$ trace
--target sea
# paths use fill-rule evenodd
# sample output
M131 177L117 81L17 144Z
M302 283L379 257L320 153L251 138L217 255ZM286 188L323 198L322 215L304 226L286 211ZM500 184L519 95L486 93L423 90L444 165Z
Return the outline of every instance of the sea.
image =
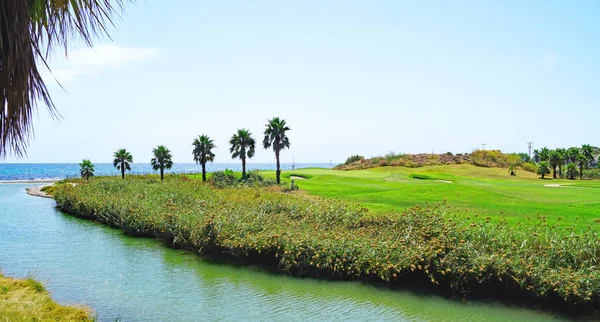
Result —
M0 163L0 181L15 180L49 180L70 178L79 176L79 167L78 163ZM171 169L165 170L165 174L184 173L190 174L201 173L201 165L193 163L175 163ZM336 165L328 163L283 163L280 168L285 171L303 168L330 168ZM94 166L96 176L117 176L121 174L111 163L96 163ZM241 163L209 163L207 166L207 172L222 171L228 169L235 171L241 171ZM159 172L153 170L150 164L134 164L131 164L131 171L127 172L129 174L158 174ZM247 171L258 170L275 170L275 163L249 163L247 166Z

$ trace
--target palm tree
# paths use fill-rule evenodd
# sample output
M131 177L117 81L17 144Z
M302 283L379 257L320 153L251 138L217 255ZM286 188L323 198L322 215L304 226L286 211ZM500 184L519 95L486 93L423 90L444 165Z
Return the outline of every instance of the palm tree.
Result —
M549 163L553 173L553 178L556 179L557 177L557 168L559 165L561 158L560 154L555 150L551 150L549 153Z
M562 169L565 164L566 157L567 153L567 150L563 148L558 148L554 151L557 153L559 159L558 162L559 173L559 177L563 178L563 174Z
M154 158L151 159L151 164L154 170L160 170L160 174L161 180L164 180L164 169L171 169L173 165L171 151L164 146L160 145L158 147L153 149Z
M550 151L546 146L539 151L539 160L542 161L548 161L550 157Z
M550 173L550 166L548 162L546 161L541 161L538 166L537 173L537 174L541 175L541 178L544 179L546 175Z
M593 148L588 144L583 144L581 148L581 154L583 154L588 161L588 163L594 160L593 152Z
M574 180L578 173L576 165L573 163L569 163L566 167L566 175L568 179L573 180Z
M533 158L536 163L540 162L539 151L538 149L534 149L533 154L534 155Z
M572 147L568 149L566 155L567 160L571 163L576 163L577 161L577 157L579 154L579 149L576 147Z
M118 169L121 170L122 178L123 179L125 179L125 170L129 171L131 170L130 165L130 163L133 163L132 155L124 149L118 149L114 154L113 166Z
M23 156L33 131L32 122L38 102L46 106L53 117L58 115L37 65L48 67L46 59L55 47L63 47L66 55L67 44L79 37L88 45L92 46L92 38L105 33L107 25L112 24L111 19L122 7L122 3L128 0L79 0L75 1L55 0L1 0L0 5L0 99L2 106L0 117L0 159L12 152L19 157Z
M577 155L577 157L576 162L579 168L579 171L580 179L583 179L583 170L588 167L589 160L586 155L581 152Z
M252 158L255 153L255 140L250 132L246 129L239 129L236 134L233 135L230 141L230 152L233 158L240 158L242 162L242 177L245 178L246 176L246 158Z
M206 162L213 162L215 155L211 150L216 147L213 142L209 137L205 135L201 135L192 142L193 148L194 146L193 153L194 162L202 164L202 180L206 182Z
M286 126L286 122L278 117L274 117L266 123L266 128L264 132L263 146L266 149L272 148L275 154L276 158L276 180L277 184L280 184L280 176L281 172L280 167L280 151L286 148L290 148L290 143L289 139L286 134L286 132L292 130Z
M93 176L94 176L95 169L94 171L94 166L92 163L89 159L85 159L79 164L80 168L80 173L81 177L87 181L89 181L89 178Z

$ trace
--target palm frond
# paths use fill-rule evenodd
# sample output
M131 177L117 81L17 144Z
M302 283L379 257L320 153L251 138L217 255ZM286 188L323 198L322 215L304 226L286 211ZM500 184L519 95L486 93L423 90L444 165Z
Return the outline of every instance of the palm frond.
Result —
M0 108L0 159L10 153L20 157L25 155L29 140L33 136L32 115L36 111L39 103L46 106L52 117L59 117L48 91L39 71L38 62L48 68L47 59L55 46L63 46L66 56L68 43L73 39L80 38L91 47L93 38L106 33L106 26L112 23L112 19L122 7L123 0L1 0L0 4L0 98L2 106Z

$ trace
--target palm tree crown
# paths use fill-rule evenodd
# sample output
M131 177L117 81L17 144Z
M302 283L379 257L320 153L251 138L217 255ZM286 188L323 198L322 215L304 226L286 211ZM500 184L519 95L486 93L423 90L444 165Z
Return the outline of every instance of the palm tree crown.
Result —
M125 170L129 171L131 170L130 163L133 163L132 155L124 149L118 149L114 154L113 166L118 169L121 170L122 177L124 180L125 176Z
M212 151L216 147L212 139L211 139L206 135L201 135L192 142L193 148L194 147L192 152L193 154L194 161L202 165L202 175L203 181L206 181L206 162L213 162L215 155Z
M94 176L94 172L95 172L94 166L90 160L89 159L85 159L79 164L80 168L80 173L81 177L88 181L90 177Z
M270 120L269 119L264 132L263 146L266 149L272 148L276 156L276 163L277 167L276 174L277 184L281 183L280 182L280 151L286 148L290 148L290 143L289 139L286 134L286 132L291 130L286 124L285 120L280 119L279 117L275 117Z
M238 158L242 160L242 177L246 177L246 158L252 158L255 153L255 140L252 136L251 132L246 129L239 129L232 137L230 141L230 151L232 158Z
M170 169L173 165L171 151L164 146L161 145L153 149L154 158L151 159L151 164L154 170L160 170L161 180L164 180L164 169Z
M48 108L52 116L58 116L38 67L38 63L47 66L46 59L55 46L62 46L67 53L67 43L71 42L75 36L79 36L86 44L91 46L93 37L106 31L106 25L112 23L111 18L122 6L123 0L79 0L75 1L53 0L1 0L0 5L0 94L0 100L3 104L3 111L0 115L0 158L11 152L18 156L24 155L32 130L32 117L39 101Z

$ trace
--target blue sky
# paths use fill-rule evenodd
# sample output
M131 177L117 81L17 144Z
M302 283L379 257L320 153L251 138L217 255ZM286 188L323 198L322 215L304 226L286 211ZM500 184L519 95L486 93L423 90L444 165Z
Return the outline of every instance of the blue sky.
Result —
M67 61L60 54L51 60L51 68L66 90L62 90L47 73L47 82L62 119L57 121L41 108L34 123L35 133L26 159L7 158L6 162L76 162L86 157L95 162L109 162L114 151L123 147L131 151L136 162L149 162L152 148L161 143L172 150L175 162L191 162L191 143L198 134L210 135L217 143L216 162L231 162L227 142L237 128L249 128L259 141L267 119L276 115L286 119L290 127L291 150L283 153L283 162L291 162L293 153L297 162L340 162L353 153L372 156L394 151L398 153L469 152L485 143L488 149L525 152L527 141L534 141L536 147L574 146L583 143L599 145L600 61L600 2L596 1L188 1L145 1L127 5L125 12L110 31L112 39L99 39L93 51L74 43ZM252 162L273 162L273 153L260 148Z

